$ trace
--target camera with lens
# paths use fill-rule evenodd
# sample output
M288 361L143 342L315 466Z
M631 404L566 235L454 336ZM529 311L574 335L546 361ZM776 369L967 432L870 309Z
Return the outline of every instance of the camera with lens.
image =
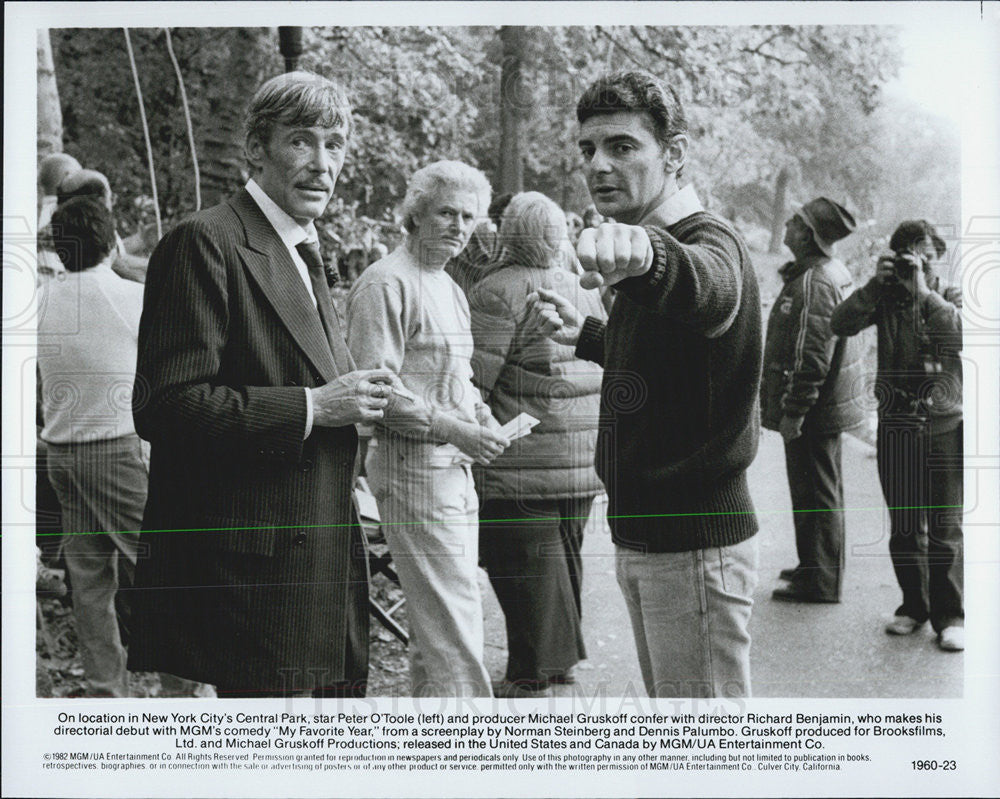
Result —
M891 255L892 273L885 280L884 286L891 296L900 301L906 301L910 299L910 293L903 283L912 280L918 266L913 257L915 253L905 252ZM924 256L918 255L917 260L920 268L925 268L927 260Z
M911 280L914 274L916 267L912 260L899 255L893 258L893 277L896 281Z

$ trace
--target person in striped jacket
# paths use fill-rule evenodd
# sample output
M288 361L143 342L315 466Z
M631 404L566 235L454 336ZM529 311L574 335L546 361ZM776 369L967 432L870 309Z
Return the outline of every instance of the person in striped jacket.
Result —
M774 590L773 599L795 602L834 603L840 600L844 563L844 511L840 433L863 423L865 414L861 397L863 363L860 339L838 338L829 327L833 309L853 291L852 278L844 264L833 255L834 243L848 236L857 227L854 218L842 205L820 196L796 210L786 224L784 242L795 257L780 269L784 284L770 313L765 342L761 388L762 426L780 432L784 442L799 564L781 571L780 577L788 583Z

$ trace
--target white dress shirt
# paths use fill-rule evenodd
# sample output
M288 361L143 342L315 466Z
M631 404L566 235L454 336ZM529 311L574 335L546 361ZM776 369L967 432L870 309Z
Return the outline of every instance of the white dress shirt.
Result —
M316 304L316 298L308 272L308 267L297 251L296 246L301 243L318 243L318 235L311 221L307 227L302 226L275 203L251 177L245 187L286 247L312 301ZM313 403L310 389L306 387L306 424L303 438L308 438L312 430L313 422Z

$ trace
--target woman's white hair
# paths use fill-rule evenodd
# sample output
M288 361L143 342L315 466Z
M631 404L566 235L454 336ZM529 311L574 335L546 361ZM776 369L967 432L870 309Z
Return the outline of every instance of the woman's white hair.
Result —
M562 263L564 245L568 235L565 214L556 203L544 194L532 191L516 194L511 200L502 217L498 240L506 254L506 259L525 266L548 268Z
M485 215L491 199L491 188L489 182L483 172L465 163L451 160L442 160L430 164L415 172L410 179L400 210L403 225L408 232L412 233L415 229L413 218L424 211L428 203L444 190L455 190L468 191L478 195L478 214Z

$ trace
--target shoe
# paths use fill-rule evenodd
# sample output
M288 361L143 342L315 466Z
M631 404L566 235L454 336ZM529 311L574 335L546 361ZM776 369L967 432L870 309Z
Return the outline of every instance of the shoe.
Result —
M546 682L550 685L572 685L576 684L576 679L572 666L561 673L555 674L547 678Z
M798 567L793 568L789 568L783 569L779 572L779 579L786 581L793 581L796 577L799 571Z
M828 604L835 604L841 601L836 598L826 598L815 593L804 590L792 584L791 586L775 589L772 593L772 598L781 601L801 603Z
M512 698L537 698L550 696L547 685L543 684L523 685L505 679L501 682L493 685L494 698L514 699Z
M964 651L964 627L956 626L950 626L941 630L938 634L938 645L941 650L946 651Z
M895 615L892 621L887 624L885 628L886 633L899 636L912 634L923 626L924 622L905 615Z
M59 598L67 595L67 587L65 581L65 570L47 567L39 562L36 568L36 597L50 597Z

